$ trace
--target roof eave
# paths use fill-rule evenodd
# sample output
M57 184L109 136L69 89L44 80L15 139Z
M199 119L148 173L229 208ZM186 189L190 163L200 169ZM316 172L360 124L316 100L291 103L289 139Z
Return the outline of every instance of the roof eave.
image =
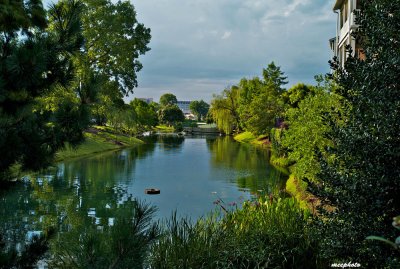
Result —
M342 5L344 1L345 0L336 0L335 5L334 3L333 9L334 11L339 10Z

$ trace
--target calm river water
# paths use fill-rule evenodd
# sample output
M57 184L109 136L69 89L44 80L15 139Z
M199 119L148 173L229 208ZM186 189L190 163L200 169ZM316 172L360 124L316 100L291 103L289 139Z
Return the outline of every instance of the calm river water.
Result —
M175 209L180 216L188 216L194 219L206 214L216 208L214 201L221 199L227 208L234 203L240 204L243 200L250 199L260 193L269 193L284 186L285 178L281 173L268 164L268 152L235 142L231 137L193 137L159 136L146 139L146 144L131 148L58 163L54 168L26 180L26 184L21 184L0 193L0 233L5 234L8 239L15 242L21 242L48 226L57 226L58 230L67 229L62 224L77 218L85 218L97 224L113 225L113 208L118 208L130 199L137 198L157 207L156 218L169 217ZM162 192L158 195L147 195L143 192L147 188L158 188Z

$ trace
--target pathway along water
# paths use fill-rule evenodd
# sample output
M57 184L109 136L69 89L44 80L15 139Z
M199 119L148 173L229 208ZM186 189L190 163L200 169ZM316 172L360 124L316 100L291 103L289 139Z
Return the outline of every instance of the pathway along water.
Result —
M0 230L11 242L23 242L48 226L54 226L59 233L68 230L77 222L96 223L100 227L114 224L116 210L122 207L131 199L137 198L157 207L156 218L169 217L175 209L179 215L186 215L194 219L206 214L216 208L215 201L221 199L227 208L231 204L239 204L257 194L265 192L270 193L277 189L282 189L286 178L268 164L268 151L237 143L231 137L193 137L159 136L146 138L146 144L132 148L58 163L55 168L31 178L24 183L0 193L0 205L1 211ZM144 190L148 188L156 188L161 190L160 195L145 195Z

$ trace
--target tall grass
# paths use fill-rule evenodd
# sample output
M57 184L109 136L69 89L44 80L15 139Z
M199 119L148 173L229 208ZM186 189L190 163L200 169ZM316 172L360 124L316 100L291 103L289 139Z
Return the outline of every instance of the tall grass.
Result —
M227 213L219 218L212 216L205 218L193 223L186 219L178 220L175 216L165 223L163 235L152 247L148 261L150 268L276 268L317 268L317 243L308 227L309 213L301 209L294 198L260 200L256 202L246 202L241 209Z

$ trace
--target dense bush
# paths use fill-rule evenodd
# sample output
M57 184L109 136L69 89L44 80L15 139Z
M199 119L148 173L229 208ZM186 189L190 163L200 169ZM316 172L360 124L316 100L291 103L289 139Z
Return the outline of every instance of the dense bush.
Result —
M364 240L368 235L380 235L386 238L394 238L397 234L386 224L399 213L400 205L400 135L400 96L399 92L400 88L400 52L399 45L400 27L400 2L388 0L367 0L361 2L361 12L357 18L359 26L357 39L361 42L366 58L362 60L351 56L351 51L348 47L349 56L344 67L334 61L331 66L335 69L334 79L340 87L335 92L348 104L349 109L345 124L338 124L337 118L328 118L331 131L329 135L335 146L328 150L336 156L333 163L321 157L321 172L319 176L323 181L323 185L315 186L312 191L328 201L336 208L335 212L325 214L320 226L324 255L333 260L343 261L356 260L368 268L400 268L400 262L391 248L381 246L379 242Z

